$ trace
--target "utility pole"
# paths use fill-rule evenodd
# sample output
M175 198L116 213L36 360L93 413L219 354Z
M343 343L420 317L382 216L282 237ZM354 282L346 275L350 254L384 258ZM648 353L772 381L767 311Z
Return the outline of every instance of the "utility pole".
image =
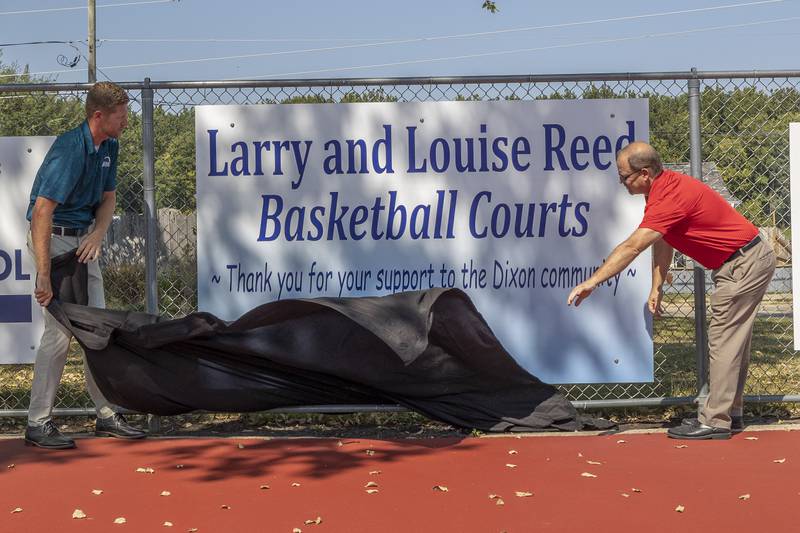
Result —
M89 83L96 83L96 4L95 0L88 0L88 49L89 53L88 62L88 79Z

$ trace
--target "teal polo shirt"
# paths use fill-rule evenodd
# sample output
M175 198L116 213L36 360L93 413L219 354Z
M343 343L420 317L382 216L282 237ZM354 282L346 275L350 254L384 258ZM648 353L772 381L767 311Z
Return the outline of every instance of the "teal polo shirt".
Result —
M86 229L95 219L95 212L102 200L104 192L116 190L117 167L119 144L116 139L111 138L104 140L96 150L88 124L85 120L81 125L58 136L48 152L37 174L32 187L26 220L31 221L33 208L37 197L45 197L58 203L53 216L53 225L71 228Z

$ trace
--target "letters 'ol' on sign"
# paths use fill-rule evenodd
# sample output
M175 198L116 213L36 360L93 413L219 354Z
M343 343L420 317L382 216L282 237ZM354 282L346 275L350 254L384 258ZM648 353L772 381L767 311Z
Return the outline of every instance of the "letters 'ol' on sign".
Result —
M29 227L26 217L31 188L36 173L53 141L54 137L0 137L0 227L0 364L16 364L33 362L43 327L42 310L33 297L35 277L34 263L27 250L27 235Z

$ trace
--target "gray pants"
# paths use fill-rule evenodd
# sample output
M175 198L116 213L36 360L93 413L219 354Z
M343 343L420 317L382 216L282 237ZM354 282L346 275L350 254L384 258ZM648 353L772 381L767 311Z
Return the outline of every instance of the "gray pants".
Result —
M731 415L741 416L743 409L743 394L750 358L750 352L753 327L758 308L772 278L775 268L775 255L770 245L763 240L736 258L726 263L712 273L715 289L711 296L711 317L709 329L709 393L698 417L701 423L716 427L731 428Z
M72 336L70 332L55 319L47 310L43 308L44 318L44 330L35 361L30 404L28 412L28 425L39 426L50 420L58 386L61 380ZM102 275L97 261L90 261L88 265L88 303L90 307L105 308L105 302ZM112 416L116 408L107 401L98 388L87 365L84 353L84 371L87 390L94 403L98 417L105 418ZM52 235L50 247L51 258L77 248L83 238ZM28 251L35 260L30 232L28 232Z

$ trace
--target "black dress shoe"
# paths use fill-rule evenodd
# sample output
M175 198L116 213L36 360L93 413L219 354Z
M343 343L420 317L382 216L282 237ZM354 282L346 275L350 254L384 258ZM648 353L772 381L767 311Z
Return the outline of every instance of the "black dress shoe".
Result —
M731 431L740 431L744 428L743 417L741 416L731 416ZM699 420L695 417L696 418L685 418L681 421L683 425L689 425L696 426L700 424Z
M24 439L26 445L39 447L49 449L62 449L75 448L75 442L71 439L61 434L52 419L41 426L27 426Z
M112 437L132 440L146 437L146 433L129 425L123 415L119 414L115 414L107 418L97 418L96 425L95 435L102 437Z
M699 423L695 424L683 424L677 427L670 428L667 433L669 438L692 440L723 440L731 438L731 431L725 428L718 428Z

